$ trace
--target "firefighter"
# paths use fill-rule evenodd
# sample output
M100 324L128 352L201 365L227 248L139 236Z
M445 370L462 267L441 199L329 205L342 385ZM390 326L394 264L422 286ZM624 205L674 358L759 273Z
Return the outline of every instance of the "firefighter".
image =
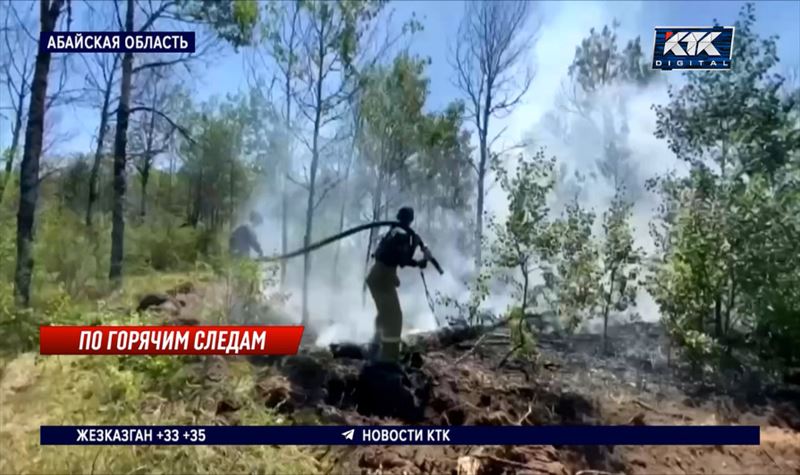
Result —
M420 244L419 239L413 231L409 232L403 227L408 229L414 218L414 210L410 207L402 207L397 214L397 221L404 227L394 226L381 239L373 255L375 261L366 278L366 283L377 308L377 315L375 325L375 337L372 343L376 346L378 362L397 363L400 355L402 323L402 313L397 291L400 284L396 268L409 266L424 269L427 264L427 256L420 260L414 260L415 251Z
M251 249L257 253L259 257L263 257L263 253L253 228L259 226L262 222L262 218L259 213L252 211L249 214L249 222L238 226L232 233L229 239L229 250L232 256L237 257L249 257Z

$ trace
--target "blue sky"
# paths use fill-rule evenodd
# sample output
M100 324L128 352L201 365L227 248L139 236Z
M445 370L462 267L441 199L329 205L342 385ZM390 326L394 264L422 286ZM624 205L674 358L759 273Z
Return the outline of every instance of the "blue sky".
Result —
M586 36L591 27L601 28L616 19L621 23L619 36L621 43L637 35L641 36L643 47L649 56L652 47L654 26L699 26L711 24L715 18L723 25L733 24L743 2L719 1L664 1L578 2L536 2L534 19L541 24L538 42L531 52L529 62L535 65L537 75L523 103L513 115L505 120L510 140L514 140L534 127L536 121L549 107L574 53L576 44ZM451 82L452 71L448 62L448 46L456 31L463 4L458 1L401 1L388 4L395 10L394 20L399 23L415 12L426 28L413 39L412 52L430 57L432 62L428 70L431 92L428 109L438 109L459 96ZM780 35L778 51L784 67L800 68L800 1L763 1L756 4L757 28L760 35ZM247 88L243 56L230 51L196 75L195 91L198 100ZM62 152L89 151L97 120L95 111L73 108L60 112L60 127L67 127L74 137L58 149ZM9 141L9 123L0 119L0 146L7 146ZM662 72L671 75L670 80L677 79L678 72ZM2 93L0 101L8 100Z

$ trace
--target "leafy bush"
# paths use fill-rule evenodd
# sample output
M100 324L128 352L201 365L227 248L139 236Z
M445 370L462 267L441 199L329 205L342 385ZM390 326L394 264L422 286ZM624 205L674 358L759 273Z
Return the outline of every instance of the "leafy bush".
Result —
M54 283L63 286L69 295L77 296L88 288L92 288L105 280L109 265L110 229L106 220L98 219L92 228L87 228L80 217L71 211L63 208L47 208L38 216L37 231L34 252L35 267L34 272L38 279L33 283L38 285Z
M203 228L181 227L177 220L163 219L131 227L126 248L126 263L133 271L144 272L148 270L164 271L187 270L192 268L200 260L212 258L221 254L222 250L217 232Z

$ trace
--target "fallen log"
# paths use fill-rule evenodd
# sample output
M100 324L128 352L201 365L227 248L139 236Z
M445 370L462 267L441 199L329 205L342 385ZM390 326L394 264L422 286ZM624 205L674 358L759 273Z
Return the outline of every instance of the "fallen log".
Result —
M409 336L406 340L409 347L420 347L430 350L447 348L465 341L477 339L486 334L505 326L509 323L510 319L508 317L497 321L489 325L475 326L444 327L435 331L415 334ZM541 315L535 314L524 316L525 321L537 318L541 318Z

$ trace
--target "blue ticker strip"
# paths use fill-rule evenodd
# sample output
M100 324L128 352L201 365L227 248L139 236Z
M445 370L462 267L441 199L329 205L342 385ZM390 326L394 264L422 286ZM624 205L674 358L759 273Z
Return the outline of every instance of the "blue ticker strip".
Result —
M40 445L760 445L760 431L758 426L458 426L436 427L410 426L40 426Z

